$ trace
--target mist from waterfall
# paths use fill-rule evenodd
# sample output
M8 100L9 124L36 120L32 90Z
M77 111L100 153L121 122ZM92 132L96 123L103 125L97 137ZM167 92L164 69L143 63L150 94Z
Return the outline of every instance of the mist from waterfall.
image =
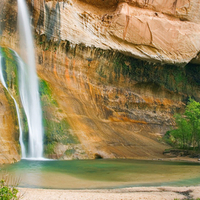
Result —
M18 59L19 71L19 88L21 101L27 118L29 133L28 153L26 157L27 158L35 159L39 159L43 157L43 135L42 118L42 114L39 95L38 88L38 80L36 72L34 45L33 38L31 30L30 20L28 10L26 4L24 0L18 0L18 21L20 37L21 56L24 60L24 63L16 53Z

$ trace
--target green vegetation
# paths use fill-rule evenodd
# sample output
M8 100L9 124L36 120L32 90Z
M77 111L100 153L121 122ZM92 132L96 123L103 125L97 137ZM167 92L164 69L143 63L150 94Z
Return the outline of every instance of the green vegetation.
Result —
M120 57L119 57L114 60L114 66L115 78L116 80L120 78L120 74L124 75L122 76L126 76L129 75L130 77L130 70L128 65L126 65L126 57L122 57L124 56Z
M61 111L59 108L58 104L54 99L51 89L48 83L40 78L39 91L41 99L41 100L43 115L43 123L45 131L44 140L44 152L47 156L55 153L54 151L58 143L64 144L65 145L72 144L76 144L80 143L76 135L71 134L70 130L70 126L66 119L65 118L61 118L57 116L57 113ZM70 152L66 152L66 154L68 153Z
M5 82L6 85L9 91L15 99L19 105L20 100L19 99L19 91L18 84L19 86L18 73L18 67L14 52L8 48L1 48L1 54L3 55L2 64L2 71ZM15 125L15 130L14 137L15 135L15 139L17 142L19 138L18 121L17 114L14 102L7 90L4 87L4 92L6 96L10 106L11 112L12 113ZM20 151L20 148L17 150Z
M52 104L52 105L57 107L58 106L57 102L53 99L51 90L49 84L45 81L41 79L40 78L39 86L39 90L40 96L41 98L45 96L46 96L45 101L42 101L42 104L46 104L48 103Z
M47 120L48 116L44 117L44 121L45 133L44 144L48 145L57 142L64 144L78 144L79 142L77 137L71 134L70 135L69 129L70 127L66 120L64 119L60 121L55 121L55 119L51 119ZM57 118L56 120L58 120Z
M43 50L46 51L49 49L49 46L48 46Z
M20 199L17 197L18 191L15 187L16 186L9 186L3 178L0 182L0 199L3 200L15 200Z
M67 156L71 156L72 155L76 152L75 149L69 149L65 151L65 155Z
M50 155L54 153L54 151L56 144L57 143L53 142L51 143L47 143L45 146L45 154Z
M14 57L12 50L11 50L7 48L2 48L2 55L3 55L5 59L3 59L3 73L6 84L8 88L9 89L15 92L16 96L19 96L18 87L18 74L17 72L18 68L16 60Z
M200 103L190 98L189 101L188 105L186 107L184 114L176 114L175 117L177 128L166 133L165 138L166 140L177 147L184 149L188 149L192 148L198 150L200 149Z

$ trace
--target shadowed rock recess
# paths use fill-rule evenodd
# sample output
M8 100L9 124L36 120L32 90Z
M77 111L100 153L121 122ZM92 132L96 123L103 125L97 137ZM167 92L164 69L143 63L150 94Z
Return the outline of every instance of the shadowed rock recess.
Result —
M173 115L184 111L185 104L190 96L200 102L200 70L199 66L200 36L200 0L88 0L69 0L49 1L28 0L35 37L35 44L38 75L40 79L40 92L43 110L45 133L45 157L66 159L105 158L136 158L140 159L159 158L163 157L162 151L169 146L161 142L161 138L171 127L175 126ZM16 19L17 15L17 5L15 0L0 1L2 5L1 19L6 16L5 20L1 20L2 35L1 40L1 45L19 51L19 45ZM11 126L14 122L7 120L1 127ZM1 108L1 116L9 110ZM8 101L1 105L7 105ZM12 135L13 131L8 132Z

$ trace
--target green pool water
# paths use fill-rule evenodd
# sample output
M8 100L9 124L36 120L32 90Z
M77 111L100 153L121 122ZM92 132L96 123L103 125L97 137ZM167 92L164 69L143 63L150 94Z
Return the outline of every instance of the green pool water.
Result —
M16 178L20 178L20 187L43 188L65 189L106 188L111 188L135 186L183 186L200 185L200 163L181 162L159 161L124 160L83 160L61 161L54 160L50 161L39 161L23 160L19 162L11 165L1 166L0 174L5 174L6 171L12 179Z

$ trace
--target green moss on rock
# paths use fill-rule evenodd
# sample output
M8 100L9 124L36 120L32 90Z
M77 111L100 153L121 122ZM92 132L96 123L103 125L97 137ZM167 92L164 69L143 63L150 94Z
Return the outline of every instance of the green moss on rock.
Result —
M7 48L2 48L3 61L2 65L3 69L3 74L6 84L8 88L8 89L12 91L12 93L16 93L14 95L17 97L19 97L19 86L18 71L18 67L17 62L14 55L13 51Z
M51 88L47 82L41 79L40 78L39 90L41 99L43 115L44 136L44 154L47 156L55 153L55 149L57 144L70 145L68 144L73 145L78 144L80 143L76 135L74 135L68 122L66 118L62 118L58 117L58 113L61 111L58 104L54 98L52 94Z
M0 50L3 57L1 65L2 65L2 71L6 86L7 86L8 90L8 91L4 88L4 92L5 94L11 109L14 121L15 126L15 130L14 135L16 141L18 142L19 138L19 130L18 119L14 101L13 100L9 94L10 92L15 99L19 106L20 108L21 106L20 104L21 100L20 102L18 81L18 67L17 62L15 58L15 55L13 51L7 48L1 48ZM19 148L18 151L20 151Z
M75 149L69 149L65 151L65 155L69 157L71 156L76 152Z

